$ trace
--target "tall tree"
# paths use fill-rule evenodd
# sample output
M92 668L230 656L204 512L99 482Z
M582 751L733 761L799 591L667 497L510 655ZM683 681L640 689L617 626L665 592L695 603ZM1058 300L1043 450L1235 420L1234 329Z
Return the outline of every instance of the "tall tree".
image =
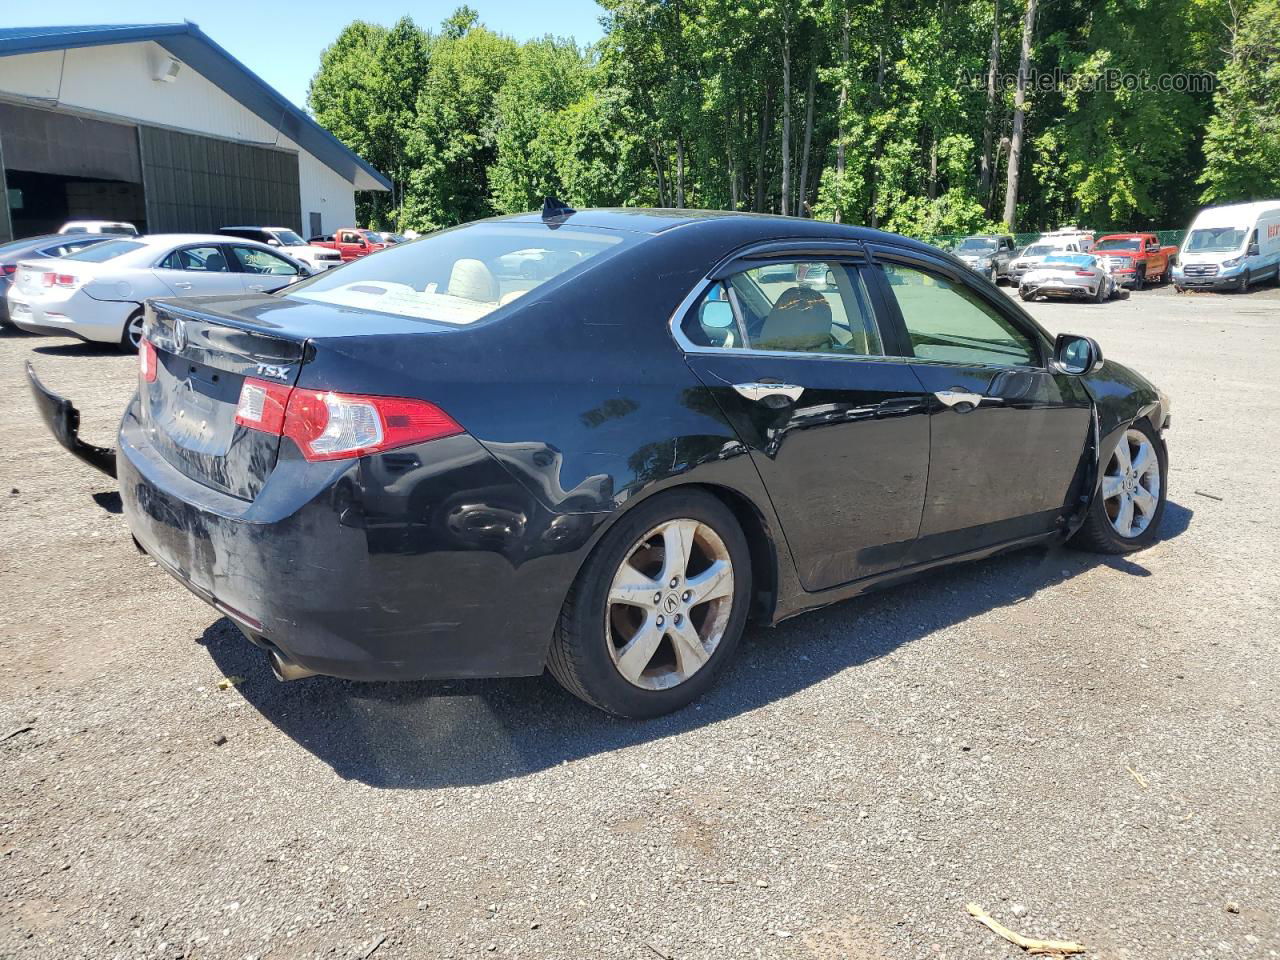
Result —
M1009 230L1013 230L1016 224L1020 166L1022 153L1030 59L1036 18L1037 0L1028 0L1023 25L1021 48L1014 105L1013 122L1007 165L1007 181L1003 220Z

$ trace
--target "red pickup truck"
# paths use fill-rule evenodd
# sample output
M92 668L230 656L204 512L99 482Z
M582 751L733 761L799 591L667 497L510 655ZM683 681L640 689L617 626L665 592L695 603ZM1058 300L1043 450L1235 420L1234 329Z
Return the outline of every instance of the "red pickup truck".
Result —
M375 234L371 231L360 228L349 227L340 229L331 235L323 235L310 238L308 243L314 246L336 249L344 262L356 259L381 250L387 245Z
M1096 239L1093 254L1107 259L1110 270L1118 284L1141 290L1148 281L1167 283L1172 279L1172 269L1175 256L1178 250L1178 246L1161 246L1157 235L1153 233L1126 233L1107 235Z

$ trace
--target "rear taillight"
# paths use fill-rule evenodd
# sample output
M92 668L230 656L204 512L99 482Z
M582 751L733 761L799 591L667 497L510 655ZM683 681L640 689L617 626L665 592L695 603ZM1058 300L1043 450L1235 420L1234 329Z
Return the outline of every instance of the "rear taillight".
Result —
M240 425L279 436L283 434L285 412L292 387L252 378L246 378L243 382L234 422Z
M44 286L48 287L57 286L69 288L75 287L79 281L74 275L54 272L45 272L42 278Z
M1093 271L1083 270L1076 270L1075 273L1076 276L1086 277L1090 277L1094 276Z
M6 264L4 265L0 265L0 272L7 276L11 276L15 274L17 270L17 264Z
M289 387L248 377L242 386L235 421L242 426L290 438L309 462L353 458L463 433L462 427L440 409L425 401L405 398L345 394Z
M139 374L142 381L148 383L156 382L158 368L158 358L155 348L150 341L143 339L138 352L139 362Z

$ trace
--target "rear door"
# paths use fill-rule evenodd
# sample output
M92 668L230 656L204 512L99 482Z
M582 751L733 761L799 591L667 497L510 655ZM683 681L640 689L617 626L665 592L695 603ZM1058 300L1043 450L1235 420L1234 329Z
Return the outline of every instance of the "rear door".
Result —
M162 259L154 270L155 274L175 296L194 296L243 292L243 281L239 273L229 261L229 249L222 244L205 243L184 245L173 250Z
M687 361L746 444L774 506L805 590L816 591L902 566L917 535L928 473L928 408L918 379L903 358L890 356L864 276L866 266L859 249L848 248L793 256L766 254L729 265L700 290L676 327Z
M887 247L876 247L873 278L906 338L904 354L929 397L931 430L929 479L919 536L911 561L924 562L1055 530L1064 518L1092 424L1091 403L1079 379L1056 372L1047 364L1051 347L1044 335L1019 315L1005 297L970 283L967 275L943 260Z

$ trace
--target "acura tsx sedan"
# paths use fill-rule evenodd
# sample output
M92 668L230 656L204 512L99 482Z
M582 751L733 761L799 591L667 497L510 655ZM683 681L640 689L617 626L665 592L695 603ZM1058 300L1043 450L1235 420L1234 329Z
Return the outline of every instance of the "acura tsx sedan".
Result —
M137 543L169 573L239 626L285 680L321 674L363 681L551 674L581 699L618 715L644 718L682 707L706 691L734 652L748 618L766 624L955 562L1064 539L1093 550L1120 554L1152 543L1166 502L1168 400L1142 376L1110 360L1085 336L1051 336L987 280L935 247L873 230L791 218L687 211L579 210L549 209L445 230L268 295L242 293L148 304L136 392L121 421L116 452L81 442L76 408L29 376L41 411L62 444L118 477L125 515Z

